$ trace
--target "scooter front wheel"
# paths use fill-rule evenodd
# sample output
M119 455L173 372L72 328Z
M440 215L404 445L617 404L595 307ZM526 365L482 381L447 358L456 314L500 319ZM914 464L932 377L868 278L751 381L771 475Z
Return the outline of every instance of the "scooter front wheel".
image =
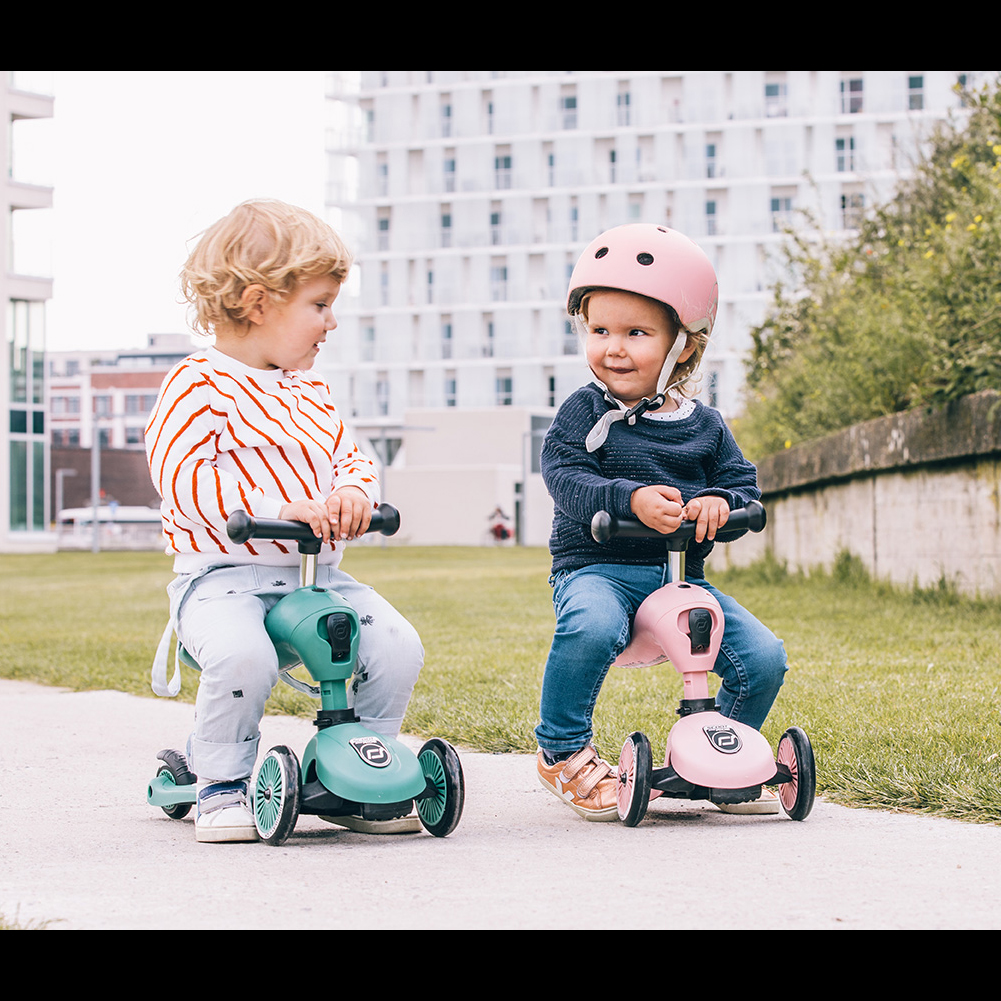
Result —
M617 799L617 809L619 818L626 826L636 827L647 811L650 797L652 777L652 753L649 739L642 732L634 732L626 740L620 754L617 773L618 780Z
M461 818L464 802L464 778L459 757L451 744L441 738L432 738L424 743L418 753L418 760L427 784L427 795L417 798L415 805L422 824L429 833L437 837L445 837L453 831Z
M814 804L816 783L814 754L807 734L800 727L789 727L779 741L776 757L777 763L785 766L792 776L791 780L778 786L779 801L790 819L801 821L808 816Z
M277 746L268 751L260 766L255 786L254 803L254 815L259 837L266 843L273 846L282 845L294 828L300 811L300 767L297 757L286 746Z
M172 819L178 820L184 818L190 811L191 807L191 803L179 803L174 805L161 807L165 815ZM163 778L166 784L173 785L177 785L176 777L173 769L167 764L162 764L157 772L157 778Z

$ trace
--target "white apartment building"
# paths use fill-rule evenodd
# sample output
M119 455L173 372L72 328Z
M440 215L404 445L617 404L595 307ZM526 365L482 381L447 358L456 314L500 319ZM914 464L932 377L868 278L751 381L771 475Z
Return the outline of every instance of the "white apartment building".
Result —
M359 433L398 468L406 468L408 436L428 432L430 412L457 407L466 415L470 435L499 408L522 408L538 422L589 377L565 314L566 283L576 258L587 243L605 228L639 220L678 228L701 245L717 267L722 301L704 364L701 398L729 418L739 414L749 332L768 306L784 224L801 224L798 210L807 210L827 234L851 229L860 211L889 196L934 124L962 105L953 85L978 78L963 71L800 71L368 71L353 77L332 72L328 81L329 215L356 251L357 271L338 304L339 328L321 354L320 365ZM528 483L516 481L500 506L517 502Z
M5 169L0 184L0 234L2 238L2 266L0 272L0 400L0 551L52 546L49 528L48 456L44 382L45 302L52 296L52 280L46 273L49 262L41 262L27 249L38 241L22 239L26 232L35 237L34 225L53 205L53 189L24 174L18 154L25 129L52 117L54 100L44 76L2 70L0 77L0 116L4 124L0 145Z

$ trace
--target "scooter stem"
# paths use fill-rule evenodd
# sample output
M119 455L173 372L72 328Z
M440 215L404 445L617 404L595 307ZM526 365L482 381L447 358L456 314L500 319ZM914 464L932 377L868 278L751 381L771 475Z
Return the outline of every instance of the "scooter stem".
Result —
M709 697L708 680L708 675L706 671L700 672L685 672L683 675L683 700L707 700Z

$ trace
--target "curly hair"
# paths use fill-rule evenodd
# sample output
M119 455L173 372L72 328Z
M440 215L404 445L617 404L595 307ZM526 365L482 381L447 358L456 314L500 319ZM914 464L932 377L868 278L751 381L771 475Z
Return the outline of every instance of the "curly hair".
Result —
M329 275L341 284L347 277L353 258L341 239L330 226L308 211L278 200L256 199L244 202L203 232L180 273L182 295L192 308L191 324L197 333L211 334L217 325L242 325L246 320L249 308L241 298L250 285L261 285L277 302L287 296L306 280Z

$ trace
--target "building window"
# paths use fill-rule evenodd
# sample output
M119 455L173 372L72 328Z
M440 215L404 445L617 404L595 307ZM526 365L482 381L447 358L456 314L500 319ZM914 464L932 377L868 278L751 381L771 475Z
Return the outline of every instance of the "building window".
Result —
M924 106L923 95L923 76L908 76L908 110L922 110Z
M705 150L706 160L706 178L717 178L717 147L715 143L706 144Z
M564 320L563 342L562 351L563 355L574 355L578 354L579 346L579 341L573 326L572 320Z
M717 234L717 205L715 200L710 200L705 203L706 234L712 236Z
M52 415L75 415L80 413L80 400L79 396L53 396L50 401L51 411Z
M841 138L835 139L836 159L836 168L838 172L853 172L855 169L855 141L853 136Z
M455 407L457 404L457 380L454 372L446 372L444 380L444 398L446 407Z
M374 361L375 355L375 329L374 325L367 325L362 328L361 353L361 360L364 362L370 362Z
M450 137L452 134L452 107L449 99L443 102L440 107L439 121L440 125L440 132L442 137Z
M765 111L766 117L784 117L788 116L787 84L783 82L765 82Z
M453 330L451 322L446 321L442 323L441 330L441 357L444 359L449 359L453 357Z
M773 232L779 232L786 226L792 225L792 211L793 205L792 198L788 196L778 196L771 198L770 206Z
M494 354L494 335L495 333L493 319L489 317L485 319L485 340L482 349L482 353L483 357L492 357Z
M629 126L631 123L631 117L630 110L631 96L627 84L620 84L616 100L617 125L622 126Z
M501 214L500 209L490 212L490 236L492 245L498 245L502 243L501 218Z
M390 221L388 216L382 216L377 221L377 250L386 252L389 248L389 239Z
M864 195L860 193L848 193L841 196L841 205L844 229L858 229L864 207Z
M376 406L377 414L381 416L386 416L389 412L390 389L389 380L387 374L383 372L378 374L376 384Z
M560 98L560 112L562 129L575 129L577 126L577 99L575 94L563 94Z
M444 180L443 184L445 192L455 192L455 184L456 162L454 155L445 158L443 162L443 176Z
M110 416L112 413L112 397L109 395L96 395L93 400L93 411L96 416Z
M126 445L138 445L144 443L144 437L143 428L139 427L126 427Z
M144 415L149 413L152 409L156 400L156 394L126 394L125 399L125 413L128 415Z
M495 381L496 397L496 405L501 406L509 406L513 405L513 379L509 370L502 370L497 373Z
M708 406L718 410L719 380L719 370L711 369L708 373L705 385L705 401Z
M441 247L446 248L452 246L452 217L450 211L443 210L440 216L441 234Z
M841 101L841 114L853 114L860 113L863 109L863 81L860 77L842 80L840 85Z
M495 155L495 187L498 189L511 189L511 185L512 157L508 154Z
M490 270L490 281L491 299L494 301L505 301L507 298L507 287L508 273L506 265L501 263L496 263L491 265Z

